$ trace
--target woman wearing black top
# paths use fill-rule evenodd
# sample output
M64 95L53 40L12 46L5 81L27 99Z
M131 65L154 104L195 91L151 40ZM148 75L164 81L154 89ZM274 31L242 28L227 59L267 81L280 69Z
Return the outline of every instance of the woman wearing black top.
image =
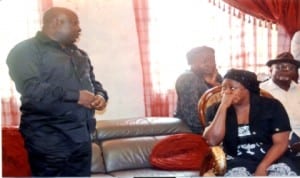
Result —
M210 145L218 145L222 143L227 156L227 171L225 176L296 176L297 172L292 164L290 164L290 160L284 155L288 147L288 141L289 133L291 129L288 116L284 108L280 102L274 99L263 97L259 95L259 83L256 74L243 70L231 69L225 75L222 84L222 98L221 102L209 108L206 115L208 120L213 120L205 130L203 135L207 140Z

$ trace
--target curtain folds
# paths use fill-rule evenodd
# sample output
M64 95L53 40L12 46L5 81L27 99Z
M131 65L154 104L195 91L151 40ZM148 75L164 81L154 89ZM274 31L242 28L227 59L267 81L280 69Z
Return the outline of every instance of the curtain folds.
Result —
M268 72L265 63L277 54L277 41L278 33L276 25L271 22L265 21L246 14L220 0L194 1L164 1L157 3L147 0L133 0L134 9L137 33L139 41L141 63L143 74L144 99L145 103L146 116L171 116L176 108L177 97L174 86L177 76L186 69L183 63L186 51L202 43L213 46L216 52L218 69L222 74L230 68L241 68L250 70L262 75L262 80L264 80ZM185 10L195 6L195 3L198 9L191 10L184 13ZM205 6L206 14L201 15L202 10ZM183 13L178 14L179 8ZM173 71L172 66L177 66ZM188 22L200 22L198 23L186 23ZM210 1L214 6L210 5ZM174 38L178 43L174 42ZM178 28L179 26L185 28Z
M18 127L20 123L20 116L21 114L19 109L19 105L18 101L17 94L14 88L14 84L11 82L10 86L10 90L9 95L11 96L3 97L1 98L2 114L2 127Z
M153 89L153 82L151 74L151 63L149 49L149 13L148 0L133 0L134 10L136 21L136 27L139 41L139 47L143 77L144 94L145 112L145 116L169 116L173 114L169 112L175 109L174 108L173 105L170 105L170 100L174 102L175 93L171 91L167 93L162 93L158 92Z
M23 8L19 11L15 9L15 4L13 4L13 1L7 4L7 9L14 9L15 13L13 18L17 19L19 23L17 24L20 26L16 26L12 23L8 23L8 27L11 29L10 34L20 34L12 38L8 37L7 42L4 49L0 52L3 57L1 60L0 67L4 71L1 77L2 81L2 87L0 87L1 99L1 117L2 127L19 127L21 114L19 109L20 105L19 99L19 95L15 89L14 83L11 80L8 74L7 68L5 63L6 57L11 47L22 40L24 40L34 35L39 28L42 17L41 17L43 12L52 6L52 0L32 0L27 2L21 2L26 4L19 5ZM24 30L21 33L19 30L20 28Z
M300 30L300 1L298 0L223 0L223 1L236 8L246 13L263 20L272 22L277 24L283 26L289 35L290 39L296 31Z

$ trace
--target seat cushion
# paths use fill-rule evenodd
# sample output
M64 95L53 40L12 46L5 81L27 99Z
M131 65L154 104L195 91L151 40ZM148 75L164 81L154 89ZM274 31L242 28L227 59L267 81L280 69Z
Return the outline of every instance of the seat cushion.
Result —
M170 171L156 169L144 168L145 169L141 169L127 170L111 172L110 175L112 175L115 177L183 177L188 178L195 177L199 177L199 171L184 170L180 171Z
M152 167L149 161L149 156L151 152L153 147L158 141L162 140L165 136L154 137L150 136L148 137L142 137L126 138L109 140L102 142L103 156L105 161L106 171L108 172L124 170L131 169L150 168Z

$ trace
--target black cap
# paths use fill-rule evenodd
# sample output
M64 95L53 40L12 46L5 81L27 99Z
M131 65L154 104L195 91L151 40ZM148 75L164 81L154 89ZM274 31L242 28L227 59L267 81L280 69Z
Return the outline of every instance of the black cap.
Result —
M299 61L294 59L293 55L289 52L282 52L284 53L279 53L281 54L277 55L275 59L272 59L267 62L266 65L270 67L271 66L273 65L271 64L284 63L289 63L294 64L298 68L300 67L300 63Z

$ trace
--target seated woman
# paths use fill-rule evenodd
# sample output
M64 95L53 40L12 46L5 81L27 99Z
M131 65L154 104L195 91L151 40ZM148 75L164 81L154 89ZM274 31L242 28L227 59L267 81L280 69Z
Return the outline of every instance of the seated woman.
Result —
M260 96L259 93L260 89L256 74L248 71L243 70L231 69L225 75L222 84L222 98L221 102L210 107L207 112L207 119L212 121L208 127L206 127L203 135L207 140L210 145L216 145L223 144L224 150L227 155L227 171L225 176L297 176L296 169L285 155L288 147L288 141L289 133L291 129L288 116L282 104L277 100Z

